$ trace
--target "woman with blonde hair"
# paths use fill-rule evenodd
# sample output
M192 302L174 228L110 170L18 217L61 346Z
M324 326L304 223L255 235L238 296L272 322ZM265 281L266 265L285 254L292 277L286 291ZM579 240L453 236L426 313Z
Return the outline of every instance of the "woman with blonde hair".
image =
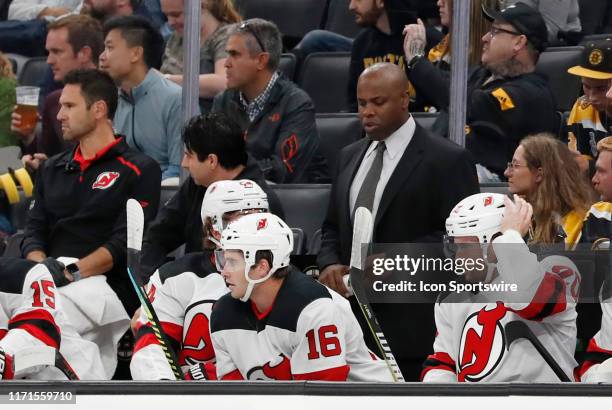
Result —
M11 131L10 127L12 110L15 105L16 98L15 91L17 84L10 60L0 51L0 148L19 144L18 143L18 139Z
M225 48L231 25L240 22L242 18L234 6L232 0L201 0L200 42L201 46L200 51L199 88L200 104L203 111L208 111L212 105L212 100L214 96L226 89L227 85L225 63L227 56ZM181 7L179 10L164 11L168 17L170 25L175 29L175 33L171 36L166 46L160 71L165 74L168 79L182 86L183 76L183 11ZM167 1L162 1L162 9L166 5Z
M548 134L537 134L523 139L517 148L504 174L508 179L510 193L521 195L533 208L533 223L529 233L529 242L534 243L548 244L564 242L567 249L572 249L579 239L584 218L593 201L593 192L587 179L582 174L568 146Z

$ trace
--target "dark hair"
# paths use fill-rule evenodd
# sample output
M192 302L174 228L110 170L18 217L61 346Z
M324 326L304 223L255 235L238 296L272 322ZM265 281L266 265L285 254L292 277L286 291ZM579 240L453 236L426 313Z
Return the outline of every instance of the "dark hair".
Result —
M108 111L108 118L113 119L117 107L118 99L118 93L116 85L110 76L106 73L96 69L78 69L70 71L65 77L64 82L66 84L80 85L82 94L86 102L88 109L95 102L102 100L106 103Z
M70 15L52 22L48 26L48 31L66 28L68 32L68 41L74 54L75 54L85 47L90 47L92 55L92 62L97 66L99 57L104 48L104 39L100 23L92 17L85 15Z
M200 161L204 161L209 154L215 154L218 158L220 165L226 169L232 169L242 165L246 165L247 159L246 146L244 138L244 132L237 122L224 114L215 112L197 116L192 118L183 131L183 140L187 151L195 153Z
M272 267L273 261L273 253L268 250L257 250L255 256L255 263L257 264L261 259L265 259L268 263L270 267ZM281 279L287 276L290 270L288 266L287 267L281 268L276 271L272 274L272 278L277 279Z
M109 32L116 29L120 31L121 35L126 41L129 47L137 47L139 46L143 48L144 60L145 64L150 68L154 68L158 69L161 65L162 57L164 49L164 43L163 38L158 30L144 17L131 15L133 16L121 16L112 18L105 23L103 28L105 38Z
M246 46L249 51L251 57L261 52L266 52L270 55L267 67L270 71L274 71L278 68L282 51L282 38L279 30L275 23L259 18L252 18L235 25L229 35L241 35L246 37Z

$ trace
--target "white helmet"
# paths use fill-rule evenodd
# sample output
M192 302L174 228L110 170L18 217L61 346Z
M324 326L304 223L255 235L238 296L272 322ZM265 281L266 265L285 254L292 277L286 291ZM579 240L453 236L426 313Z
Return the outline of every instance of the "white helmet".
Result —
M245 294L240 300L247 301L255 285L266 280L279 269L289 266L290 256L293 249L293 235L291 230L284 221L277 216L269 213L248 214L230 223L222 233L221 244L223 250L242 250L245 262L245 270L244 274L248 284ZM271 269L265 277L258 279L250 279L249 274L250 268L256 264L256 251L270 251L273 256ZM222 262L224 258L217 252L217 261Z
M446 221L446 227L447 235L451 237L468 236L476 236L481 244L490 243L492 236L500 231L501 223L505 208L504 201L505 195L496 193L478 193L463 199L454 207Z
M209 186L203 199L201 210L201 215L202 223L206 225L206 218L211 217L213 230L221 234L224 228L223 221L223 215L228 212L256 209L269 210L267 195L258 184L253 181L246 179L240 180L224 180L215 182Z

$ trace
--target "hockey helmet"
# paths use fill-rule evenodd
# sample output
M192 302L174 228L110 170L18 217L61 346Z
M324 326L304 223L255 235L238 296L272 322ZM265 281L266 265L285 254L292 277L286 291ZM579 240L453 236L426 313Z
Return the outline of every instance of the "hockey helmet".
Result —
M248 283L245 294L239 299L247 302L255 285L269 279L277 270L289 266L290 256L293 249L293 235L291 230L284 221L277 216L269 213L248 214L230 223L222 233L221 242L222 250L242 250L245 262L244 276ZM256 264L256 251L270 251L272 255L272 265L269 272L265 277L257 279L250 278L249 274L250 268ZM224 258L221 250L216 250L217 267L221 272L224 262Z

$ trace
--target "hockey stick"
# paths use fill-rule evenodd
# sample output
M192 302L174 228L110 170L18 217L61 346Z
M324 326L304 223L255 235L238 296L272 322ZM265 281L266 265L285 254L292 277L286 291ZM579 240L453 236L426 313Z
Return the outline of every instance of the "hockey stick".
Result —
M366 208L360 207L355 211L349 277L350 283L356 299L361 309L370 330L395 382L399 381L403 382L404 378L377 319L374 314L366 295L364 283L364 278L362 252L362 246L365 244L369 245L372 237L373 222L371 212Z
M162 328L161 324L148 298L139 273L135 268L139 267L139 262L144 226L144 214L141 206L137 200L129 199L126 204L127 220L127 267L128 275L141 303L141 305L150 323L156 338L161 347L172 370L177 380L182 380L185 378L181 368L178 364L178 360L176 354L169 343L168 339Z
M561 381L566 382L571 382L571 380L561 368L557 362L542 344L525 322L518 320L507 323L504 328L507 341L507 350L509 350L512 343L519 339L526 339L530 342Z
M70 380L79 380L78 376L64 357L59 350L49 346L38 346L21 349L14 354L14 374L26 372L28 369L35 368L42 365L55 367L59 370Z

